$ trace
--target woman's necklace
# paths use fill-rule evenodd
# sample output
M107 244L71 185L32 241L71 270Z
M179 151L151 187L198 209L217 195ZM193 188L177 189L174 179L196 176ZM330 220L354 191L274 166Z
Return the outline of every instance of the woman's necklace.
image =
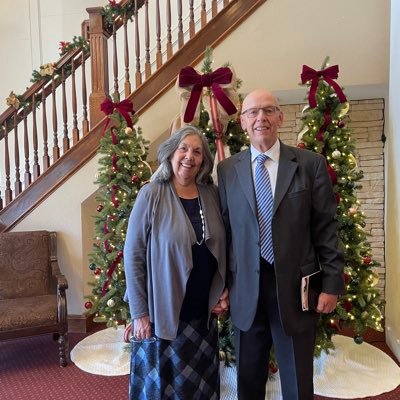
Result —
M201 220L202 228L202 237L200 241L197 241L196 239L196 244L200 246L201 245L203 244L205 237L205 222L202 207L201 208L200 196L197 197L198 200L200 216Z

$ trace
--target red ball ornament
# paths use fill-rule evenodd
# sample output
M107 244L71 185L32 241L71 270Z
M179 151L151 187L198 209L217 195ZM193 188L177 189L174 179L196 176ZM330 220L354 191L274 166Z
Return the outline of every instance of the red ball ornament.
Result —
M99 204L96 208L97 211L100 212L103 210L104 206L101 204Z
M306 145L302 142L299 142L297 145L298 149L299 148L305 149Z
M348 285L351 279L351 276L345 273L343 274L344 280L345 285Z
M84 305L86 309L88 309L92 308L93 304L91 303L93 302L87 301Z
M370 256L365 256L363 259L363 263L367 265L369 265L371 263L372 259Z
M123 251L119 250L121 251L118 251L117 255L120 259L123 255Z
M344 121L340 120L338 123L338 127L340 128L344 128L346 125Z
M274 374L277 373L278 369L277 363L276 365L274 362L269 362L268 368L270 373Z
M101 269L100 268L96 268L95 273L94 271L95 275L100 275L101 273Z
M350 312L351 311L353 306L352 305L350 301L346 300L344 300L343 304L343 308L344 308L346 312Z
M338 331L339 329L337 324L336 321L329 321L329 327L333 330Z
M131 178L131 182L135 184L135 183L139 182L139 177L135 175L134 174Z

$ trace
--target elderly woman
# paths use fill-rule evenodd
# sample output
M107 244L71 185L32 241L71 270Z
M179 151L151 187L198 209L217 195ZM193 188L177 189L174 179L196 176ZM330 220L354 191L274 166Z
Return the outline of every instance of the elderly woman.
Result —
M159 167L152 177L151 181L140 190L130 217L124 251L124 260L127 289L126 297L129 302L132 321L130 393L130 400L150 399L154 400L219 399L219 380L218 335L216 315L227 309L227 294L224 290L226 262L225 231L219 208L217 192L210 175L213 163L206 138L195 127L185 127L178 131L161 145L158 152Z

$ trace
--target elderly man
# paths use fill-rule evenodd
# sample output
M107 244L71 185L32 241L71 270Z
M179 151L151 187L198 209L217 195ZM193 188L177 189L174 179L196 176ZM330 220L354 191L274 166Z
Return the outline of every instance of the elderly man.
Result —
M309 151L285 145L278 138L278 130L283 122L283 115L275 96L267 90L260 89L252 92L244 99L241 116L241 125L248 133L252 147L221 162L218 167L218 184L223 216L230 241L230 252L228 285L230 296L231 317L235 328L235 338L238 378L238 400L264 400L268 371L269 354L273 344L278 363L284 400L313 400L313 354L319 313L330 313L335 309L338 295L344 293L343 270L345 260L337 238L336 203L324 156ZM300 298L301 278L321 270L321 289L315 310L303 311Z

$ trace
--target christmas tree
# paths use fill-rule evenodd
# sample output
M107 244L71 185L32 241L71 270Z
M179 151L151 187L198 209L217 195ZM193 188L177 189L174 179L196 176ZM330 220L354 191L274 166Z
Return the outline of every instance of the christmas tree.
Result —
M333 184L337 203L337 219L339 223L339 236L343 244L345 255L345 271L344 276L347 293L339 298L336 310L330 314L321 316L317 333L317 344L315 352L317 356L323 351L328 352L333 346L331 337L344 327L351 327L355 333L354 340L357 344L363 342L362 334L368 326L375 330L382 331L382 312L383 302L380 297L379 291L376 287L378 276L374 270L379 265L373 258L370 244L365 231L365 215L360 209L361 205L357 197L356 190L361 187L360 182L364 174L357 167L355 144L351 136L351 130L348 126L349 120L349 104L341 87L334 81L338 76L338 66L327 67L327 58L320 71L316 71L307 66L303 66L302 83L309 87L309 105L303 109L302 118L302 128L298 136L298 147L320 153L326 157L328 171Z
M224 147L228 146L228 154L234 154L242 150L249 145L249 138L246 132L241 128L240 119L236 114L230 117L227 116L223 122L219 121L223 128L223 134L221 138ZM215 158L217 158L216 142L218 137L218 133L215 126L210 112L210 108L207 103L212 94L209 87L202 89L206 96L200 98L200 104L199 115L196 121L196 125L208 139L210 149ZM220 359L228 365L234 361L234 340L232 323L229 314L218 317L219 339ZM212 68L212 49L207 46L201 70L202 74L211 74L214 72ZM235 90L238 91L241 85L241 79L235 79ZM238 93L238 104L235 105L239 109L242 102L242 96ZM225 63L222 68L230 67L230 63Z
M145 141L143 140L140 128L135 127L131 118L133 111L132 104L128 99L116 104L107 99L102 103L102 109L108 116L99 150L100 155L98 177L96 182L99 186L98 194L96 198L98 203L97 208L98 213L95 217L95 241L90 258L89 268L93 271L95 279L89 284L93 287L91 295L87 296L85 306L87 314L94 315L93 321L106 323L108 327L112 326L116 327L120 322L130 321L129 306L123 299L126 288L123 260L123 251L128 219L140 187L150 178L151 170L145 160L148 153Z

